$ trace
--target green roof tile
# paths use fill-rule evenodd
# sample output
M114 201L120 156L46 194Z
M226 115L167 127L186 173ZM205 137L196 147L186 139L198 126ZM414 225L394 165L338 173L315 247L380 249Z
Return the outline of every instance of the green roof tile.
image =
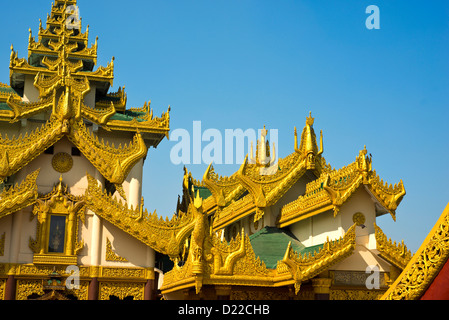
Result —
M286 250L290 241L293 250L302 255L310 253L318 252L322 245L317 245L309 247L305 247L290 231L273 227L264 227L264 228L250 236L250 241L256 256L258 256L265 264L267 268L275 269L278 261L282 260L286 251Z

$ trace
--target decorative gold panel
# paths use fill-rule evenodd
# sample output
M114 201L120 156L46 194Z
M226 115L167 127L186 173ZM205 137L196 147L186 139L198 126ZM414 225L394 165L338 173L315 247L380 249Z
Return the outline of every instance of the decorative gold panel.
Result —
M105 282L101 281L99 285L99 292L100 300L109 300L112 295L122 300L127 297L133 297L134 300L144 300L144 293L145 283L137 283L115 282Z
M52 161L52 165L55 171L59 172L60 173L65 173L71 170L73 166L73 161L72 157L68 153L62 152L61 152L54 155Z

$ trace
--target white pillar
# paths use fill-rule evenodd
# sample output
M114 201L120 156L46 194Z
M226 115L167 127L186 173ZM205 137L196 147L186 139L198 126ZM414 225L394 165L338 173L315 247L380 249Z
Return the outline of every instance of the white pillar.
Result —
M13 214L12 220L12 224L11 245L10 249L9 258L10 263L19 263L19 257L21 241L21 234L23 218L22 210L19 211Z
M131 208L131 206L135 209L139 208L140 204L143 174L143 159L141 159L133 168L130 173L128 177L130 178L129 186L128 203L128 208Z
M98 215L91 211L92 215L92 219L91 250L91 265L95 266L99 266L101 263L101 255L102 233L102 223L101 219ZM95 178L101 185L102 188L104 184L104 179L97 169L96 171Z
M151 247L147 247L146 252L146 267L155 267L155 251Z

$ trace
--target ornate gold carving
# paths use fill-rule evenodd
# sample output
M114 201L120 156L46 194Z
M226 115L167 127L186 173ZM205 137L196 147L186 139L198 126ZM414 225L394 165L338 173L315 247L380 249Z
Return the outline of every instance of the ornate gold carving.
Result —
M79 197L70 196L67 191L67 187L63 186L61 177L59 183L51 193L38 199L32 214L37 215L38 221L37 234L36 240L30 238L30 248L35 252L33 263L40 264L76 264L77 260L77 254L84 246L83 242L78 240L80 232L79 227L80 222L84 222L85 206L85 202ZM51 222L54 216L64 217L63 224L56 227L61 229L62 234L58 234L58 240L57 245L50 242ZM49 252L50 244L51 244L59 249Z
M374 223L375 229L376 246L380 253L380 256L395 266L402 270L404 269L411 259L412 257L411 251L407 249L403 241L400 243L392 242L392 240L387 238L387 237L380 228Z
M318 253L312 256L304 257L296 254L293 250L290 242L289 244L284 257L282 261L287 267L294 280L295 289L295 293L299 292L300 286L303 281L312 278L329 267L329 265L349 256L355 248L355 229L356 225L351 226L343 237L335 241L326 241Z
M376 300L380 299L380 298L385 291L383 290L366 290L344 289L331 289L330 292L330 300Z
M61 152L54 155L52 161L52 165L55 171L59 172L60 173L65 173L71 170L73 166L73 161L72 157L68 153L62 152Z
M72 131L73 133L69 138L80 150L89 161L100 171L102 175L112 183L121 185L132 168L138 161L146 156L147 152L147 148L140 133L135 135L132 143L123 147L121 145L116 149L114 145L110 146L91 134L89 134L82 121L76 122Z
M366 219L363 213L359 212L358 212L354 214L352 218L353 222L358 226L363 226L366 220Z
M61 139L63 135L63 124L52 117L47 123L40 128L29 134L21 135L17 138L14 137L10 140L7 136L3 137L0 134L0 179L3 179L15 173L37 157L49 147Z
M284 206L281 210L281 214L278 219L278 223L279 227L284 227L308 217L312 214L316 214L325 211L330 210L334 210L334 217L338 214L340 208L358 189L361 185L365 185L385 209L395 220L395 211L405 194L405 190L402 181L393 186L383 182L372 168L372 161L370 156L367 156L367 151L365 147L359 154L355 162L339 170L323 171L322 175L316 180L311 182L306 185L306 194Z
M211 234L207 217L202 208L203 202L198 193L196 197L191 200L188 212L192 212L195 218L195 224L190 243L188 256L185 263L181 268L176 261L174 269L164 275L163 291L169 291L181 287L193 285L196 289L196 293L199 293L204 284L214 284L227 285L239 283L254 283L269 282L268 278L269 272L263 263L259 258L256 258L251 246L248 236L243 233L229 243L223 241L214 233ZM237 274L240 281L234 281Z
M124 115L117 114L118 119L110 120L117 110L125 112L127 96L121 88L117 93L106 94L105 100L89 107L85 105L84 99L91 89L91 81L112 84L114 77L114 59L105 67L92 71L97 59L97 41L92 47L88 47L88 33L75 32L67 26L64 19L69 13L59 11L68 5L59 3L54 5L51 16L48 17L46 29L40 25L38 42L29 32L29 60L19 58L17 52L11 47L10 63L11 81L20 81L13 74L30 75L34 76L34 85L39 91L38 101L32 102L23 101L10 87L3 85L0 91L0 102L5 101L11 110L0 111L0 119L13 122L49 111L51 115L47 123L34 133L12 140L0 138L0 180L10 176L22 168L65 135L74 143L109 181L116 184L117 190L122 191L121 185L129 171L139 160L146 156L146 147L140 132L153 134L151 141L156 145L169 133L170 109L159 118L154 117L149 105L135 114L131 111ZM91 138L81 123L83 117L97 124L104 126L105 130L116 130L131 131L137 133L129 148L111 148Z
M89 209L127 233L159 252L167 254L173 259L177 259L182 251L185 240L193 230L195 221L191 213L186 214L181 212L170 220L164 220L157 215L156 211L151 214L142 206L139 208L129 209L127 205L114 199L99 187L97 182L92 176L88 175L88 186L85 197L86 203Z
M112 245L110 240L108 239L110 238L106 238L107 243L106 244L106 255L105 260L108 261L124 262L128 262L128 260L127 259L120 256L113 251Z
M381 298L385 300L414 300L419 299L434 279L449 258L449 204L448 204L439 219L430 232L418 250L409 262L403 271L389 289Z
M29 296L33 294L42 295L44 294L44 292L42 284L42 280L19 280L21 279L17 280L16 295L16 300L27 300Z
M296 126L294 131L295 143L295 152L301 154L305 161L305 167L309 170L316 170L319 174L321 171L321 156L323 152L323 135L321 130L320 139L320 151L318 148L316 140L316 136L313 128L314 120L312 117L310 112L306 120L306 124L301 135L301 139L299 149L298 144Z
M29 206L35 202L38 196L37 187L36 181L40 170L38 170L27 176L23 182L22 181L20 185L16 185L0 193L0 219L10 214Z
M145 283L134 283L112 282L105 282L101 281L99 285L99 294L100 300L109 300L112 295L122 300L127 297L133 297L134 300L144 300L144 289Z

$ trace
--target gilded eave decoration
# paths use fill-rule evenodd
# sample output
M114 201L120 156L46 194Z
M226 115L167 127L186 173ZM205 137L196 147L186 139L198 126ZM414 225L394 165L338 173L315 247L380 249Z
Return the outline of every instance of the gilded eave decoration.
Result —
M333 264L347 257L353 253L355 246L355 225L348 229L344 236L337 240L325 242L319 251L304 257L298 255L288 246L283 260L279 261L276 269L268 269L260 258L255 255L249 237L243 231L228 243L209 227L208 219L203 207L203 202L198 192L193 200L192 198L189 205L189 211L193 211L196 221L188 247L188 254L182 266L176 263L173 269L164 275L164 282L161 289L163 294L188 288L194 287L197 294L201 291L202 287L206 285L257 286L263 287L294 286L296 295L299 291L301 283L316 276Z
M356 223L347 230L344 236L337 240L330 241L329 238L319 250L319 252L314 254L314 255L302 256L296 253L292 248L290 242L281 264L278 263L278 272L281 272L285 265L292 276L294 281L295 291L297 293L299 292L301 283L312 278L328 268L333 264L344 259L353 253L356 245L355 238L356 240Z
M380 252L380 256L384 259L400 269L403 270L409 262L412 256L411 251L407 249L407 248L403 241L400 243L393 242L392 240L387 238L387 237L380 228L380 227L375 224L376 249Z
M406 193L403 185L402 180L393 186L386 183L378 176L375 170L372 170L372 161L371 156L367 156L367 151L365 147L356 158L356 161L344 168L337 170L326 171L317 179L307 184L305 194L290 203L286 204L282 209L278 221L279 227L284 227L289 225L302 219L324 211L331 210L334 212L334 216L338 214L342 205L356 192L361 185L365 186L370 193L391 215L395 221L395 212L399 204Z
M295 152L283 159L276 160L275 145L270 148L269 143L266 139L267 131L264 127L260 138L257 142L255 156L252 151L245 159L240 168L235 174L229 177L219 177L214 171L212 164L208 167L203 177L202 183L211 191L218 208L213 225L214 229L219 229L233 221L246 215L255 212L254 221L260 220L264 214L266 208L276 203L308 170L318 175L323 171L327 171L328 167L322 155L323 151L323 138L321 133L319 149L313 127L314 120L310 115L306 121L306 125L301 136L301 142L299 146L295 128L295 141L294 148ZM250 195L243 195L246 191ZM270 169L269 175L265 172ZM241 201L246 202L243 206Z
M361 150L353 163L338 170L333 169L326 161L322 155L323 151L323 136L321 132L319 148L313 127L314 119L309 114L298 145L298 138L295 127L295 141L294 146L295 152L277 162L278 170L272 174L268 175L260 174L261 160L251 155L251 161L246 157L238 172L228 177L217 176L211 163L204 174L201 182L196 181L187 175L183 176L185 181L193 181L193 185L206 187L212 194L206 205L206 211L215 213L213 226L214 230L218 230L246 216L254 213L254 221L259 220L263 215L266 208L274 204L308 171L313 173L317 178L306 185L306 193L290 203L284 205L278 218L278 227L284 227L315 214L330 210L334 212L334 217L338 214L342 205L363 185L371 195L385 211L381 213L389 212L394 220L397 207L406 193L402 181L392 186L383 181L372 168L372 162L371 155L367 155L366 147ZM264 155L268 147L262 150ZM214 199L213 206L209 200ZM257 149L256 156L260 153Z
M29 59L20 58L12 46L10 60L11 84L15 81L17 75L30 75L34 77L34 86L40 94L37 101L30 102L23 99L9 86L0 84L0 102L2 106L0 113L0 121L17 122L41 114L49 115L46 123L34 131L10 139L6 136L0 138L0 180L10 176L22 168L63 137L67 137L101 173L107 180L116 185L117 190L124 196L123 189L121 185L131 169L139 161L147 156L147 142L157 143L169 134L170 110L155 118L148 102L142 108L126 111L127 95L121 86L117 92L106 94L103 101L100 96L94 106L86 105L85 98L92 90L92 81L103 83L108 89L114 79L114 59L105 67L99 67L96 71L90 70L89 63L96 64L97 41L88 49L88 30L81 34L81 26L77 29L68 28L65 22L72 12L67 12L68 2L57 2L53 4L51 16L47 16L47 26L45 30L40 23L38 42L30 31L29 44ZM134 136L128 145L116 147L98 140L96 134L98 127L90 132L87 127L96 125L107 131L115 130L132 132Z
M143 206L143 200L138 208L128 208L127 204L115 199L98 185L98 183L92 176L88 175L88 187L86 191L85 199L87 207L98 215L145 244L157 251L167 255L174 260L178 259L182 251L186 239L190 234L194 227L195 221L191 213L183 213L181 212L170 220L158 216L156 212L150 213Z
M440 217L418 250L413 256L402 272L396 280L382 297L383 300L416 300L420 298L438 274L441 269L449 259L449 203Z
M35 202L38 196L38 188L36 182L39 173L39 169L26 177L24 181L22 181L20 185L16 185L9 188L5 188L0 194L0 219L6 216L31 205Z

